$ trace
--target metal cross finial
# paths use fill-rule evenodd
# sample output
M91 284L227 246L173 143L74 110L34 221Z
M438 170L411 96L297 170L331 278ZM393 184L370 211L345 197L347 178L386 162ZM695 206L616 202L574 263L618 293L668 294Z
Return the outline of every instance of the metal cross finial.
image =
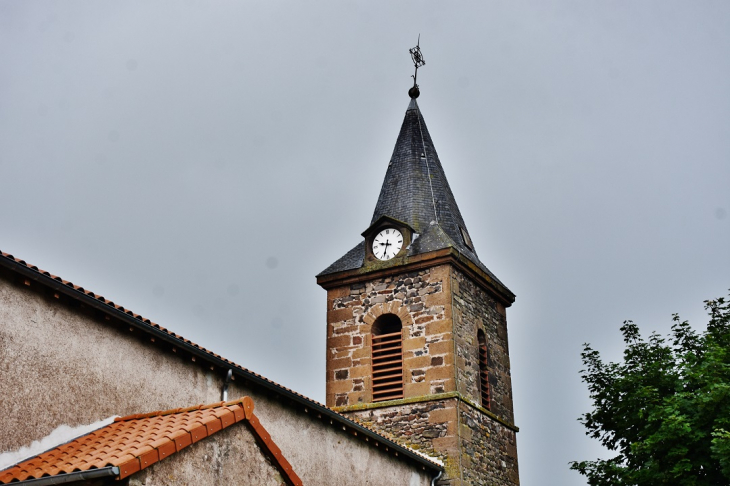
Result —
M414 80L414 85L409 92L412 98L417 98L420 93L418 88L417 81L417 74L418 68L426 64L420 50L420 34L419 34L417 46L409 50L415 67L415 74L412 76Z

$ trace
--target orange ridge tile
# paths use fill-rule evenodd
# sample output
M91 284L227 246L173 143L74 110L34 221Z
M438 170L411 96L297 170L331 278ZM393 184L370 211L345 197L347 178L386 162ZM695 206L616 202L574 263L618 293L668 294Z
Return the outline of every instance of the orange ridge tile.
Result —
M198 441L245 419L244 398L232 401L132 415L116 419L110 424L35 457L22 462L0 473L0 485L16 481L113 466L120 467L120 480L167 457Z

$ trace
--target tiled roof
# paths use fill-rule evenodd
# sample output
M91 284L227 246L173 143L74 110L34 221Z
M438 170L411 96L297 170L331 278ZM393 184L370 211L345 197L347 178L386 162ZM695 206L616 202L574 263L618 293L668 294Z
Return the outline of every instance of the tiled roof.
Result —
M0 484L113 466L119 467L119 480L172 455L176 452L245 418L243 399L236 401L211 405L155 412L118 418L112 423L10 468L0 473Z
M364 439L368 437L374 439L368 444L380 443L391 449L402 452L401 456L408 457L434 470L441 470L443 466L435 463L429 458L396 443L373 430L327 407L319 402L290 389L198 345L146 318L91 291L63 279L15 257L11 254L0 251L0 265L22 274L25 285L31 285L33 280L57 290L56 294L63 293L72 298L96 307L100 310L121 319L154 337L160 338L189 352L192 356L201 358L201 366L209 364L233 370L234 374L241 376L251 384L257 385L288 398L300 404L306 412L313 411L314 415L332 424L337 423L345 430L356 432L357 436Z
M249 397L234 401L134 415L116 419L113 423L0 472L0 485L8 483L116 466L116 479L123 479L172 455L186 447L241 421L256 422L252 426L254 432L273 456L279 467L289 470L287 476L296 476L276 446L271 450L272 442L253 414L253 402Z

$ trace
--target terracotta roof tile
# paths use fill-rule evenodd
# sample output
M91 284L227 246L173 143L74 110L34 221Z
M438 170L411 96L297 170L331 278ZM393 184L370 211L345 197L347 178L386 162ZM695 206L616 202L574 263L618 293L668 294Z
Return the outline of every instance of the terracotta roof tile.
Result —
M99 468L114 466L121 468L118 479L122 479L163 459L204 438L245 419L244 398L237 400L193 407L133 415L116 419L113 423L0 472L0 484Z

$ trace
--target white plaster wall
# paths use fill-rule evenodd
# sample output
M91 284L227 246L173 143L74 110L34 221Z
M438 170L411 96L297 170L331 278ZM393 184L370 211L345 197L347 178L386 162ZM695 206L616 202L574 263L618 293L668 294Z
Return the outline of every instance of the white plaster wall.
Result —
M283 482L282 476L256 443L253 435L244 423L240 422L219 432L213 436L191 445L174 455L130 476L128 486L176 486L231 485L280 486Z

